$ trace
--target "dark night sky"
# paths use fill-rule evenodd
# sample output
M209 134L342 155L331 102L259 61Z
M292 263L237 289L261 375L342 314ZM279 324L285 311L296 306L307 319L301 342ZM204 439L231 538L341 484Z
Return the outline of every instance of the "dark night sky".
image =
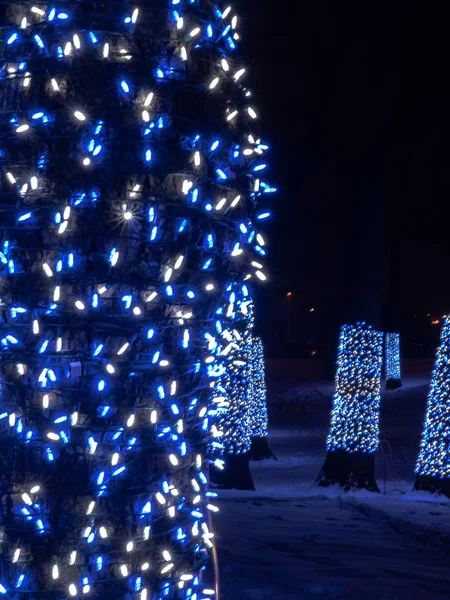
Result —
M318 1L275 4L266 1L246 0L239 9L243 20L244 52L251 71L251 82L271 147L272 178L280 191L274 200L274 219L270 231L270 284L258 294L258 323L271 355L284 355L286 338L286 291L293 291L292 336L300 354L303 345L314 338L322 349L335 339L338 324L355 314L353 307L364 299L364 311L370 301L383 307L383 327L396 322L401 329L409 328L412 313L442 315L450 307L450 280L446 273L450 257L450 242L447 231L450 220L450 39L444 3L388 3ZM311 306L317 307L313 316L308 312Z

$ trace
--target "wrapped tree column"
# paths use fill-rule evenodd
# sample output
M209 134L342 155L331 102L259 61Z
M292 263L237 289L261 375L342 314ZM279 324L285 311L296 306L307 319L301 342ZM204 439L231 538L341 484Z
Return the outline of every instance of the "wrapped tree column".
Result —
M433 493L444 494L450 497L450 320L447 316L442 326L440 344L437 354L428 397L425 420L420 449L415 470L416 474L415 489L429 491Z
M385 335L385 366L386 388L389 389L396 389L402 386L401 377L400 348L400 335L397 333L393 333L387 332Z
M249 383L248 385L251 398L249 410L250 410L251 445L250 454L251 460L262 460L268 458L275 458L268 442L268 420L266 390L265 377L264 352L263 344L261 338L251 335L248 343L249 371Z
M327 486L337 484L347 489L354 488L365 488L372 491L378 491L374 473L375 453L378 445L379 431L379 411L383 344L383 335L361 321L355 325L345 325L341 328L338 352L336 378L336 390L333 401L330 430L327 442L327 456L322 470L317 480L319 485Z
M224 340L224 346L222 350L223 368L222 374L215 389L216 395L215 400L218 410L217 426L220 433L220 447L222 462L221 468L211 467L211 481L224 488L246 489L253 490L254 486L249 466L251 442L250 409L251 393L249 389L250 365L247 348L251 331L252 313L249 307L250 301L245 297L248 293L245 287L243 298L236 300L237 307L234 326Z
M87 597L103 600L195 600L215 594L203 573L213 544L209 513L217 511L208 484L209 444L214 427L214 386L222 360L216 350L228 329L228 317L221 312L230 287L251 278L263 280L264 239L259 226L270 214L260 200L275 190L264 180L266 146L260 141L257 114L244 82L246 71L237 55L237 15L203 0L170 2L166 0L72 0L43 3L24 0L0 3L0 140L0 532L0 595L16 600L58 600Z

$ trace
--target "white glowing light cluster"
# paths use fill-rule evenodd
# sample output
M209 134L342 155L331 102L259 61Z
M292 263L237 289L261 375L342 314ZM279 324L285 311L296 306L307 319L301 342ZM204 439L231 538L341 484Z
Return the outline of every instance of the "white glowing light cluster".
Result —
M393 333L387 332L385 335L385 376L387 380L401 380L400 355L400 335L397 333Z
M450 357L450 318L446 317L442 326L440 344L437 354L428 396L426 413L420 449L415 471L418 476L428 476L444 480L450 478L450 373L449 369Z
M264 357L264 350L261 338L251 335L249 342L248 355L249 365L249 385L250 395L249 408L250 414L249 418L252 437L261 438L268 436L268 421Z
M194 0L35 3L27 0L4 7L0 32L2 101L0 164L0 350L0 442L4 507L1 516L0 594L18 598L91 598L143 600L205 600L215 595L202 574L213 540L209 515L217 510L208 487L208 441L222 437L214 419L221 404L218 381L224 376L223 362L238 349L239 333L233 323L245 309L246 280L265 280L266 241L258 226L271 215L263 203L274 190L265 180L267 145L258 137L257 112L245 83L246 70L235 53L239 38L236 12ZM236 353L233 367L240 378L242 366ZM205 105L210 112L205 127Z
M377 450L379 431L379 416L380 388L383 346L383 334L375 330L371 327L362 322L355 325L345 325L341 328L338 351L336 381L336 390L333 403L330 432L327 440L327 451L342 450L353 452L373 453Z

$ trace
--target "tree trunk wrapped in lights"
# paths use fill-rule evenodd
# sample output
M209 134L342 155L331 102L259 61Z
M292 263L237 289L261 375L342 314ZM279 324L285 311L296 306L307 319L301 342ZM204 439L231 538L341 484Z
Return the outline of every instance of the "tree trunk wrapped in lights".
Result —
M385 335L385 366L386 388L389 389L396 389L402 386L401 377L400 350L400 335L397 333L393 333L387 332Z
M261 338L251 335L248 344L249 376L249 381L248 385L250 398L249 415L251 434L251 442L250 459L256 461L275 457L268 443L268 420L266 390L265 377L264 352L263 344Z
M251 367L248 357L248 345L253 323L253 315L251 309L251 302L244 296L238 299L235 327L231 328L231 335L226 336L224 347L221 353L223 361L223 371L216 387L216 394L215 403L218 409L217 429L221 434L215 445L220 448L222 464L211 468L211 481L223 488L248 489L253 490L254 486L249 467L251 440L250 411L251 395L249 387Z
M265 241L254 225L270 216L266 208L258 209L259 200L275 190L260 177L266 165L255 122L257 117L244 82L245 70L234 53L238 37L234 11L221 11L205 0L163 0L69 1L43 4L25 0L0 4L1 87L0 210L0 340L0 428L1 502L0 593L15 599L40 600L87 597L103 600L181 599L211 597L201 573L212 545L208 511L215 511L208 490L209 445L221 336L231 336L232 326L220 313L225 301L232 303L228 289L251 277L266 279L260 267Z
M375 454L378 445L379 429L379 412L383 341L383 335L361 321L355 325L345 325L341 328L338 353L336 379L336 388L331 416L331 424L327 444L327 456L322 470L318 478L318 484L324 486L338 484L346 489L363 488L374 491L378 491L374 472Z
M428 396L426 413L419 454L415 470L416 474L415 489L429 491L433 493L444 494L450 497L450 373L449 369L450 359L450 318L447 317L442 325L440 346L437 352L436 359Z

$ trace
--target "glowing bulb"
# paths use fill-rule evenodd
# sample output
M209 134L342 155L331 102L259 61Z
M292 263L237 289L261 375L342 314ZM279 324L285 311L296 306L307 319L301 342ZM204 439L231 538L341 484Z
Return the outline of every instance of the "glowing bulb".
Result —
M129 343L127 342L118 350L117 355L121 355L128 349L129 345Z
M144 106L147 107L149 107L151 104L154 96L153 92L152 92L148 94L144 102Z

